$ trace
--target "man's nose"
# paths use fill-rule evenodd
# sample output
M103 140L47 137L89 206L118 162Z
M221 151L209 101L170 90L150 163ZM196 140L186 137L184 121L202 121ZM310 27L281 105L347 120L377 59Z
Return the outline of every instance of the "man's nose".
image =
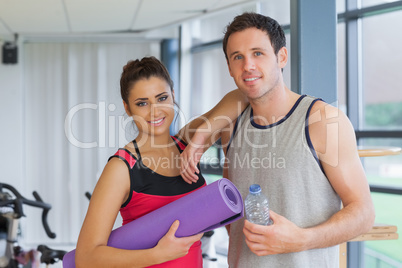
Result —
M254 60L249 57L245 57L244 62L244 70L246 71L250 71L255 70L255 64Z

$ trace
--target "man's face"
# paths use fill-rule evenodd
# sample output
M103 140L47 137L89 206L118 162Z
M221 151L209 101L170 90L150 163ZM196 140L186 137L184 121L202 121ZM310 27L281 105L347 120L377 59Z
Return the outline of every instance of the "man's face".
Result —
M227 49L228 62L229 71L239 89L251 100L260 98L270 91L283 83L283 81L281 69L286 65L287 59L287 51L285 47L281 48L276 56L268 36L264 31L254 28L250 28L245 30L231 34L228 40Z

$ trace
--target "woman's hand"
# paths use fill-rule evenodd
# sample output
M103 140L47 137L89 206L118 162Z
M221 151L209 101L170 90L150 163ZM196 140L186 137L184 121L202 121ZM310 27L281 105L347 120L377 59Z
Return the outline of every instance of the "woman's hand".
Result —
M188 252L191 246L196 242L200 240L203 234L199 234L187 237L183 237L179 238L175 236L175 234L180 224L177 219L171 226L169 230L166 235L161 238L155 248L157 256L160 260L161 263L179 258L185 256Z

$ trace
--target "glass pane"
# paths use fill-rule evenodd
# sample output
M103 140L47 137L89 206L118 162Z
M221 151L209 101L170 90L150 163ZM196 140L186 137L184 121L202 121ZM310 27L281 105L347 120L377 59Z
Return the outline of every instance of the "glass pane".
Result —
M374 157L367 157L361 158L366 172L367 178L370 184L395 186L402 187L402 153L397 155L393 155ZM402 147L402 139L390 138L387 139L383 138L368 138L361 140L360 145L366 148L386 147Z
M346 105L346 70L345 37L345 23L338 23L337 28L337 33L338 41L337 39L338 49L338 107L345 113L347 112Z
M215 106L223 97L227 93L232 90L237 88L237 87L229 73L224 54L221 46L216 47L216 48L201 52L195 53L192 56L192 72L191 107L191 117L201 115Z
M286 47L288 51L288 59L287 64L283 70L283 77L285 85L289 87L291 86L291 40L290 33L285 33L286 39Z
M374 6L375 5L389 3L399 1L397 0L362 0L361 3L362 3L362 7Z
M220 149L214 146L211 146L202 156L200 160L201 163L209 164L215 168L219 169L221 168L220 163L221 163L221 159L218 156L218 150Z
M389 155L391 156L368 157L361 158L364 166L369 183L377 185L402 187L402 155ZM364 255L365 267L402 267L402 239L397 240L387 240L365 241ZM402 214L399 205L394 204L402 204L402 196L400 195L377 193L372 192L372 196L375 207L376 215L375 223L377 223L397 226L398 230L402 230ZM368 147L402 147L402 139L387 139L371 138L369 139L362 139L361 145Z
M260 1L260 13L271 17L276 20L279 24L284 25L289 25L290 23L290 0L284 0L278 1L267 0L263 1Z
M345 12L345 1L347 0L336 0L336 7L337 13L341 13Z
M402 77L400 73L400 67L402 60L402 53L399 52L402 45L402 36L400 33L400 26L402 23L402 11L395 12L369 17L362 19L362 40L363 48L362 52L363 64L363 108L364 112L363 129L379 129L383 130L402 129L402 94L400 94L400 89L402 82Z
M395 240L379 240L367 241L365 242L364 255L365 267L402 267L402 239ZM402 195L397 195L378 193L372 193L372 196L375 207L376 215L376 223L380 223L390 225L396 225L399 233L402 228L402 214L399 206L394 204L402 204Z

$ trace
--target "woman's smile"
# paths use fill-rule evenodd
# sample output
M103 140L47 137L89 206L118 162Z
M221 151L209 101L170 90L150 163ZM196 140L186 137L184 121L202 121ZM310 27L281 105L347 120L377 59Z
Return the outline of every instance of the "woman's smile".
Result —
M158 120L148 121L148 123L152 126L158 126L162 125L165 121L165 118L167 117L162 117L164 118L156 119Z

